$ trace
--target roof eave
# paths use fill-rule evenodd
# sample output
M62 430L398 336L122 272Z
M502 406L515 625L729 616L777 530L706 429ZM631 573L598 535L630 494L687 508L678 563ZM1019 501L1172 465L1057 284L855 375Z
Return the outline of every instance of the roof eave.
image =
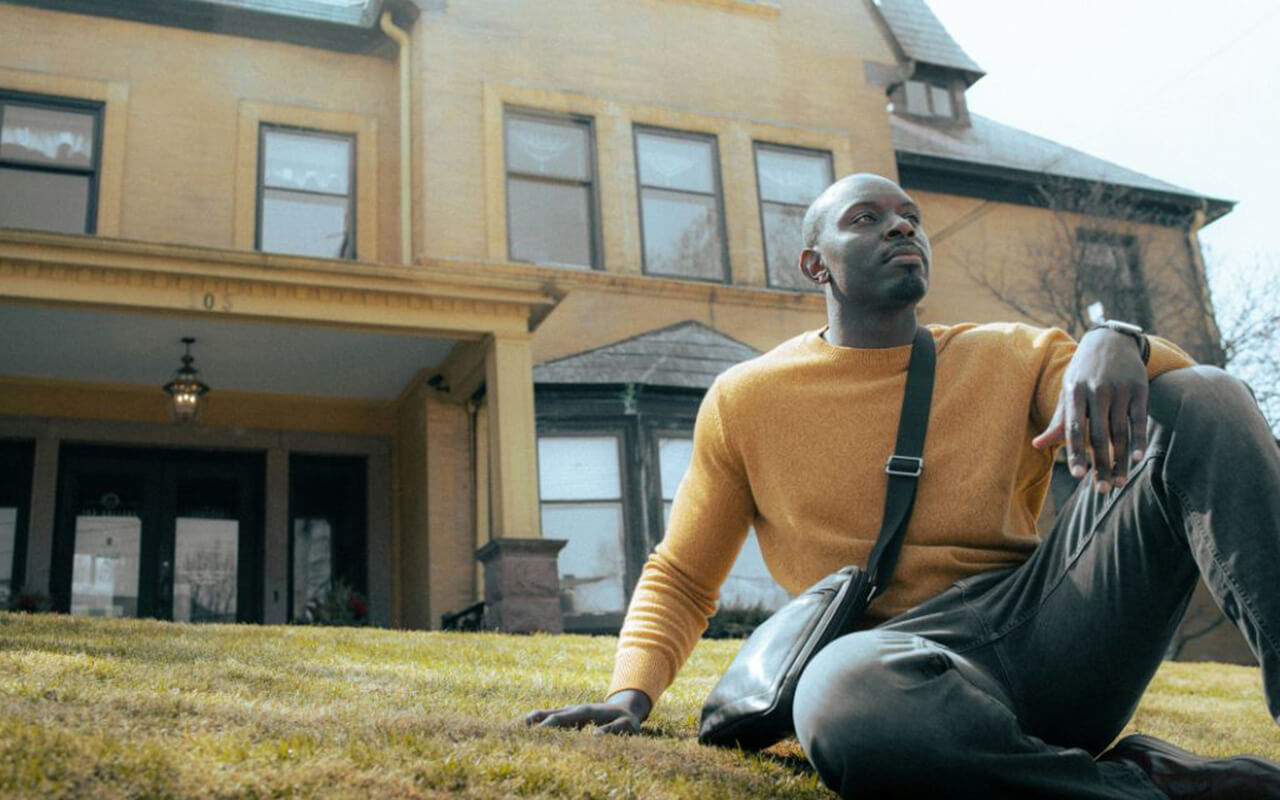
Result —
M904 188L975 197L1013 204L1043 207L1048 206L1042 193L1036 190L1048 176L1060 181L1083 186L1094 182L1078 177L1026 170L978 162L959 160L895 149L900 181ZM1174 217L1189 225L1195 210L1204 209L1206 225L1230 212L1236 201L1198 195L1162 191L1102 180L1103 185L1134 193L1136 199L1134 219Z
M409 27L420 14L420 0L372 0L358 18L353 18L350 22L264 10L199 0L35 0L0 0L0 2L62 12L111 18L253 39L281 42L352 54L386 53L393 56L397 49L384 46L390 41L378 23L383 11L390 11L394 22L401 27Z

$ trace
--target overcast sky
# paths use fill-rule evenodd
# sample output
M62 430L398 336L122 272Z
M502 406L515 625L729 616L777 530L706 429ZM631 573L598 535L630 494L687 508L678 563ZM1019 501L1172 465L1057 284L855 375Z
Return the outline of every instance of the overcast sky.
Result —
M1048 4L1023 0L926 0L954 38L987 73L967 94L970 110L1197 192L1239 202L1234 211L1202 232L1216 298L1237 291L1257 270L1280 271L1280 38L1280 3L1275 0L1218 0L1212 4L1153 0L1067 0Z

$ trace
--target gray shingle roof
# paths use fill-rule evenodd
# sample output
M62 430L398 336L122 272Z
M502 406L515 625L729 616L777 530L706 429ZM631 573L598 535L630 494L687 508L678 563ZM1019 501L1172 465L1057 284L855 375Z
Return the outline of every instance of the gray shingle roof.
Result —
M709 388L715 377L732 365L759 355L759 351L724 335L698 322L690 320L597 348L544 363L534 368L534 383L597 383L618 384L633 383L646 385L704 389Z
M1148 176L1044 138L971 113L971 126L936 126L890 114L893 146L896 151L986 165L1081 179L1195 197L1198 193Z
M907 57L916 61L963 70L972 73L970 84L984 73L980 66L969 57L952 37L923 0L879 0L875 3L890 30Z

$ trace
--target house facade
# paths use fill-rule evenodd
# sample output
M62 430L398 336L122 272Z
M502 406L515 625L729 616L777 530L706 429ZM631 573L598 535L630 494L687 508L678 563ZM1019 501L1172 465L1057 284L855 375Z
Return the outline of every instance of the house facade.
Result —
M25 590L70 613L275 623L298 619L335 579L365 594L377 624L426 629L484 599L493 627L615 631L646 555L661 537L670 501L687 464L696 405L718 371L824 322L824 300L796 271L802 210L832 178L862 170L897 178L922 204L934 243L933 287L922 313L924 322L1012 319L1073 326L1091 306L1173 337L1205 361L1219 358L1196 231L1231 207L969 113L964 91L983 74L919 0L612 0L594 3L436 0L30 0L0 3L0 456L5 465L0 508L0 574L10 598ZM749 540L722 598L727 606L772 606L784 600ZM163 386L179 365L185 338L208 391L196 422L174 422ZM1084 277L1069 302L1026 294L1049 268Z

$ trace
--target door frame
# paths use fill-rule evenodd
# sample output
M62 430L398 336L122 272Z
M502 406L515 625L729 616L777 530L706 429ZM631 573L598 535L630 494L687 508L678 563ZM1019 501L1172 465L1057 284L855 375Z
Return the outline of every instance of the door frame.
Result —
M75 539L75 523L81 480L91 474L131 474L139 480L141 532L137 618L172 619L173 557L178 506L177 489L179 479L203 475L232 478L236 484L236 502L241 515L237 548L236 622L260 622L262 618L262 577L264 514L265 453L260 451L211 451L164 447L127 447L67 442L60 450L50 583L50 592L55 610L70 612ZM163 574L163 561L168 561L168 575Z

